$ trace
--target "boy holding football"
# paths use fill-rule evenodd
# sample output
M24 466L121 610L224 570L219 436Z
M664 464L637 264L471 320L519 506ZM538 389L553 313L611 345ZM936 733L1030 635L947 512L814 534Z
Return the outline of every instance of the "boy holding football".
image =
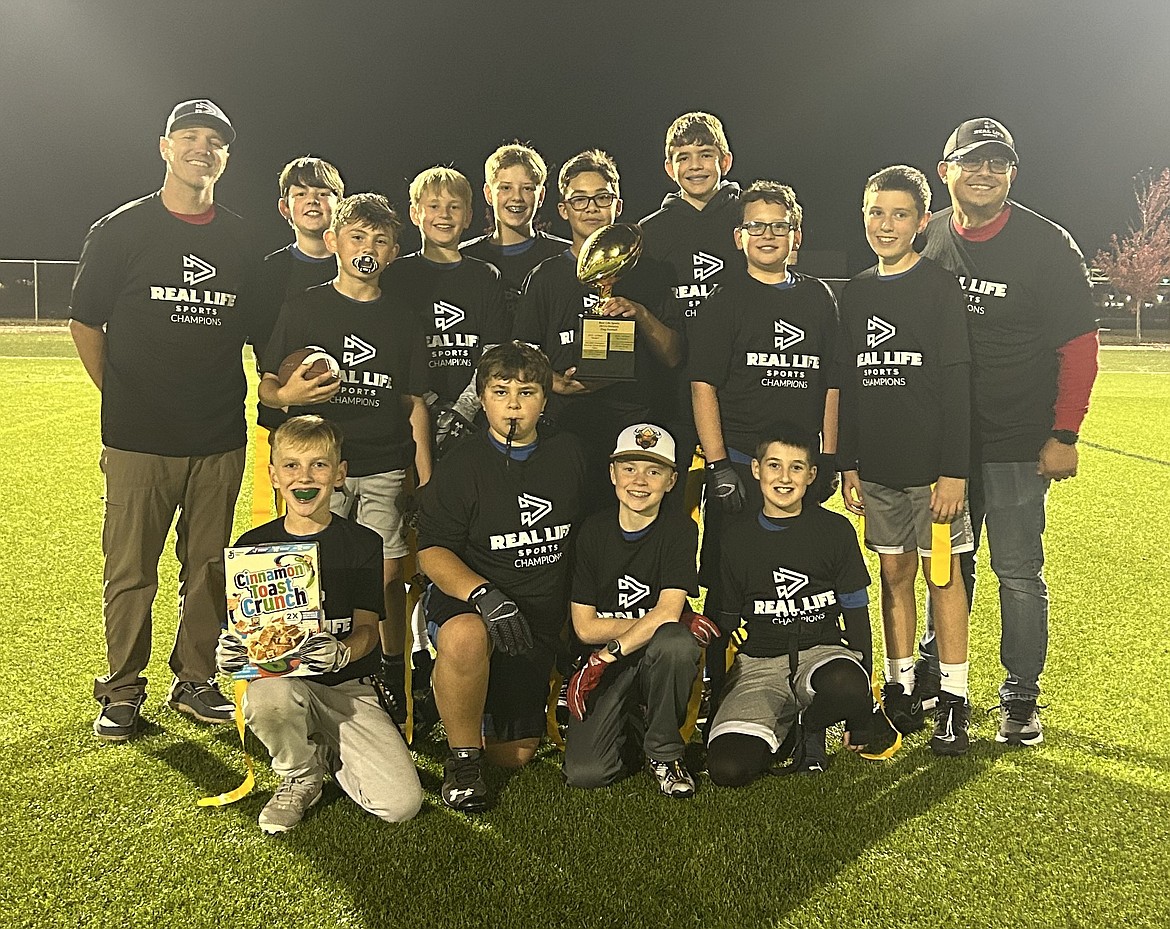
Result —
M331 283L311 288L284 306L263 359L259 396L263 404L295 414L314 409L346 429L343 457L349 462L346 480L331 497L332 511L374 529L383 539L386 617L382 627L385 680L400 717L405 713L404 652L406 612L402 562L408 552L399 502L412 461L420 487L431 478L430 426L423 398L428 386L425 347L412 313L379 285L383 272L398 254L399 219L384 197L366 192L340 201L324 241L336 257L337 275ZM305 366L282 384L278 376L283 357L306 344L320 347L340 362L340 379L326 372L313 378Z

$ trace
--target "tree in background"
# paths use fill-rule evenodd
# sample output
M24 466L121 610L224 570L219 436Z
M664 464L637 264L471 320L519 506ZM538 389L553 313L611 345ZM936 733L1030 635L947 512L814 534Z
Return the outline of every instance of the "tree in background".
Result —
M1151 169L1134 177L1134 191L1139 210L1139 220L1122 239L1113 234L1109 248L1098 252L1094 265L1111 281L1112 285L1130 298L1130 309L1135 315L1135 337L1138 342L1142 340L1141 315L1145 303L1156 303L1163 279L1170 277L1170 167L1156 173Z

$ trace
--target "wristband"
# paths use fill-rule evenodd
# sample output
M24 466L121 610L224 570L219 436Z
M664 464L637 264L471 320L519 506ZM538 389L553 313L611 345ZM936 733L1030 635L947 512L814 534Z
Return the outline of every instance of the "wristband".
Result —
M1054 430L1050 433L1052 437L1062 444L1072 446L1076 445L1079 438L1079 434L1071 430Z

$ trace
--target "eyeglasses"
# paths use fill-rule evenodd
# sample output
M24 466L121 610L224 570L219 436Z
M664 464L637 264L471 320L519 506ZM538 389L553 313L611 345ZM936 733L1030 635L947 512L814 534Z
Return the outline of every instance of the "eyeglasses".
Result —
M977 173L985 163L992 174L1006 174L1016 163L1004 157L996 157L988 158L975 154L967 154L960 156L953 156L945 160L951 163L958 164L964 173Z
M740 229L746 232L749 236L756 237L762 236L769 228L775 237L784 237L797 228L793 223L786 221L766 222L754 221L739 225Z
M582 195L569 198L564 201L575 211L580 212L586 210L591 203L600 209L608 209L618 198L616 194L609 192L604 192L591 196Z

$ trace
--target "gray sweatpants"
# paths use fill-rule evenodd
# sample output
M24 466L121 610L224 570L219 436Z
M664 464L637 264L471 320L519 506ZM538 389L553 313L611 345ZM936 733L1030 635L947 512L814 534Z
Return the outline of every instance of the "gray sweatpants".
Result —
M325 686L306 677L261 678L248 684L243 703L246 723L270 751L274 772L282 778L304 778L332 774L345 793L364 809L387 822L402 822L416 815L422 804L422 790L414 762L396 725L380 705L371 682L367 677Z

